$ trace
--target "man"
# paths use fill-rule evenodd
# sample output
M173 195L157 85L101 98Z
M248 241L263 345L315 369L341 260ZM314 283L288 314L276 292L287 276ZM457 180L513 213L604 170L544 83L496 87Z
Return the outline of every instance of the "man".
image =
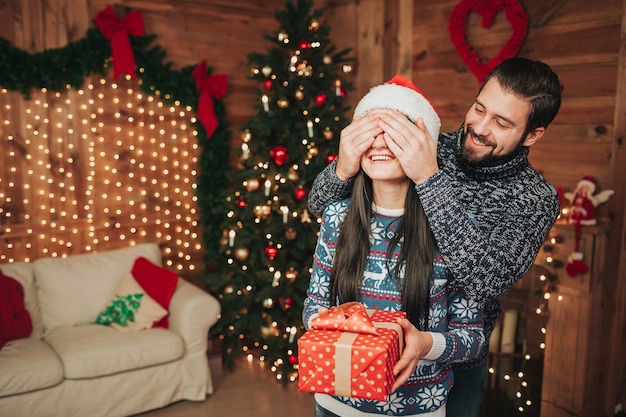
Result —
M485 303L485 333L489 338L501 309L497 297L514 285L530 268L560 209L556 190L531 167L528 161L529 148L540 139L560 108L562 87L556 74L544 63L523 58L511 58L498 65L484 81L459 131L439 134L437 147L420 120L414 125L404 117L388 113L357 118L342 131L338 158L315 179L309 198L309 211L318 216L328 204L348 196L352 185L352 179L358 171L360 158L380 132L384 132L384 138L409 178L413 180L439 248L457 284L463 287L471 297ZM477 359L455 367L455 384L448 399L447 412L448 417L475 416L479 413L483 384L486 374L487 343ZM407 358L400 358L399 367L406 366Z

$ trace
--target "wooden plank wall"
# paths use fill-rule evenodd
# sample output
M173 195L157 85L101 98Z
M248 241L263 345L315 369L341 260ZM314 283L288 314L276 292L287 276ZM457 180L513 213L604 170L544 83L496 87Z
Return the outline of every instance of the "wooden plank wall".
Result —
M624 13L626 0L520 0L530 17L528 34L520 54L547 62L558 72L565 87L562 110L540 143L533 147L531 161L551 182L567 191L572 190L583 175L593 175L599 180L600 189L613 188L617 192L609 203L600 207L599 216L612 219L602 277L605 284L607 318L601 325L605 327L608 341L606 366L614 366L611 379L597 395L603 396L607 414L620 399L626 406L626 392L617 381L623 378L624 310L626 263L624 206L626 185L626 158L624 154L626 78L624 67ZM142 11L147 33L155 34L176 68L195 64L204 59L218 72L229 76L229 90L225 100L233 147L240 145L238 129L254 112L256 86L247 79L246 54L267 49L263 35L275 32L274 9L284 7L284 0L27 0L0 2L0 35L31 52L56 47L81 38L97 13L110 4L122 16L128 8ZM450 13L459 0L315 0L316 7L325 8L324 19L331 25L333 42L340 48L352 47L357 60L353 77L357 89L348 96L353 106L368 89L398 73L412 77L439 109L443 123L442 130L456 130L477 92L477 80L460 59L449 38L448 23ZM512 32L505 18L499 13L492 28L482 29L477 15L468 19L468 40L483 56L494 56ZM0 174L3 180L12 174L6 168L8 146L0 147ZM14 96L11 100L13 110L21 107L20 99ZM20 125L23 120L16 116L13 124Z

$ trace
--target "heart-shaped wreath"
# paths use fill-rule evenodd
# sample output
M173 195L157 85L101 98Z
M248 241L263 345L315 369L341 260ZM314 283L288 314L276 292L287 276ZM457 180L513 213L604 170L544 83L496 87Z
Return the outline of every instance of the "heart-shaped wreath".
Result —
M506 59L516 56L522 46L527 29L528 16L517 0L463 0L456 5L451 14L449 24L450 37L460 57L469 68L477 77L479 82L483 81L490 72L499 64ZM476 51L467 42L467 17L473 11L482 17L481 26L486 29L491 27L498 12L505 11L507 19L512 28L512 34L508 41L500 50L497 56L487 62L481 59Z

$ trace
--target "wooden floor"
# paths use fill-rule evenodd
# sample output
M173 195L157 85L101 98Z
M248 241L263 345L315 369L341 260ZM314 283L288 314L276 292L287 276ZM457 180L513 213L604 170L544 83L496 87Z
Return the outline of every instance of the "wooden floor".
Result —
M266 369L265 365L256 360L252 362L242 359L238 362L234 372L222 368L220 356L212 356L210 362L215 392L202 402L181 401L164 408L140 414L134 417L212 417L216 416L235 417L312 417L314 413L314 403L312 394L302 393L297 390L297 383L283 384L276 381L272 372ZM479 417L511 417L518 416L516 401L504 390L486 388L483 394L483 399ZM540 399L540 388L534 394L536 404L525 412L525 417L539 417ZM536 370L539 375L541 370Z
M221 369L220 357L210 360L214 387L214 393L203 402L194 402L184 401L176 403L162 409L140 414L141 417L206 417L210 416L231 417L312 417L314 412L313 407L313 395L297 391L297 382L285 385L276 381L272 372L264 368L264 365L257 361L251 362L244 360L238 363L234 372Z

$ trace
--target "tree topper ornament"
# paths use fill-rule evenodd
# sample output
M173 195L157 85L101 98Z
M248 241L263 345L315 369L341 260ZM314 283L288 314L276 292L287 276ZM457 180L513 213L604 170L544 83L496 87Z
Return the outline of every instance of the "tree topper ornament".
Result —
M596 188L596 181L593 177L585 176L578 183L575 191L564 193L564 197L568 199L572 205L569 223L574 225L575 235L575 249L569 256L566 271L569 276L574 277L580 274L584 274L588 272L588 267L583 261L583 254L579 250L579 245L581 229L582 225L595 225L597 221L595 215L595 208L599 205L607 201L614 194L614 190L604 190L594 195Z

